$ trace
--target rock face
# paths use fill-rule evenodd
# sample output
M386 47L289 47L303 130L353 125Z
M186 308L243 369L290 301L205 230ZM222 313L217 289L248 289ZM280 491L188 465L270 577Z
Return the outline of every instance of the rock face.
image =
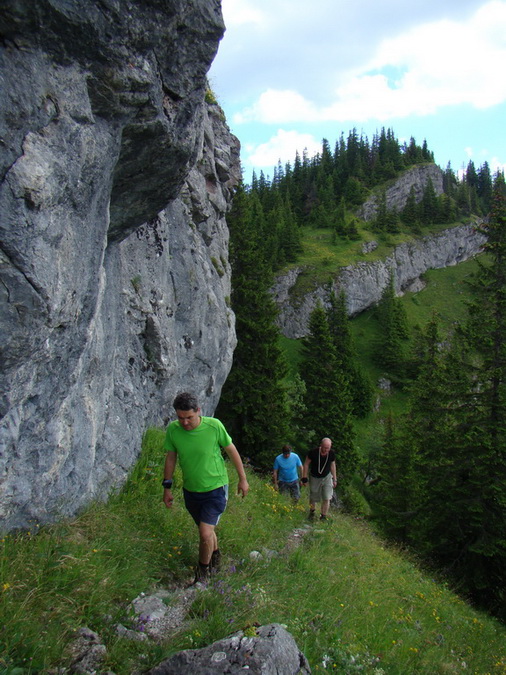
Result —
M328 306L329 293L332 289L337 295L343 290L346 296L349 316L356 315L379 301L392 273L396 290L399 294L409 289L416 290L413 286L426 270L441 268L456 264L468 259L479 252L486 238L470 225L462 225L410 243L405 243L395 248L392 255L383 260L372 262L362 262L341 269L326 287L321 286L308 293L300 295L295 291L298 278L306 272L303 268L294 268L284 275L278 277L272 291L279 309L278 324L283 334L289 338L300 338L307 334L310 314L320 300L323 306Z
M205 104L206 76L224 30L219 0L42 0L6 0L1 8L0 195L0 329L2 333L0 391L0 530L26 526L74 514L92 499L105 497L111 489L121 485L139 453L142 434L149 425L162 425L172 413L170 405L176 392L187 388L199 395L205 414L212 414L231 365L235 339L234 316L227 305L230 288L226 215L233 188L240 176L239 145L226 126L219 106Z
M401 211L404 207L409 196L412 186L414 189L415 199L417 203L421 201L423 196L424 191L429 181L431 181L436 195L438 196L443 193L443 173L439 167L433 164L415 166L403 173L385 193L387 209ZM377 201L377 195L373 195L362 206L359 211L360 217L367 221L372 220L375 216L378 208Z
M311 671L306 658L298 648L292 636L279 624L270 624L256 629L256 636L246 636L243 631L198 650L187 650L177 653L147 673L150 675L233 675L245 672L251 675L309 675Z

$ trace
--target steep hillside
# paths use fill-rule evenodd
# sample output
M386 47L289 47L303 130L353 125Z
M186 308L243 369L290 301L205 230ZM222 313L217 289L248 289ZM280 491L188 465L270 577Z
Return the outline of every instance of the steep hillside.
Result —
M283 335L289 338L298 338L306 336L310 314L320 301L326 307L330 291L345 292L349 316L353 316L372 306L378 302L392 275L397 293L416 289L421 277L427 270L448 267L468 259L479 253L486 238L471 225L461 225L396 246L384 259L368 261L368 254L375 249L370 247L358 256L364 261L331 270L328 265L324 266L325 283L321 283L321 272L313 268L295 265L288 271L278 275L272 292L280 311L278 324ZM304 284L301 291L301 280Z
M29 535L5 538L1 545L5 566L1 568L3 619L1 667L13 673L30 663L33 671L46 671L71 664L71 644L76 648L75 631L84 626L95 634L95 669L125 675L150 669L178 650L200 648L240 630L253 637L259 625L277 622L285 625L308 660L313 673L428 675L469 672L502 675L506 672L505 626L474 609L402 552L389 546L360 520L333 510L330 522L307 525L305 499L297 507L274 491L270 482L250 473L251 492L244 501L232 494L219 528L224 567L207 588L182 593L181 589L191 578L195 557L197 532L182 504L180 488L175 491L176 503L171 513L160 502L159 469L163 461L162 432L151 430L142 460L124 491L107 505L96 505L76 520L42 530L36 538ZM158 594L157 611L141 610L141 598ZM158 618L166 609L165 621Z

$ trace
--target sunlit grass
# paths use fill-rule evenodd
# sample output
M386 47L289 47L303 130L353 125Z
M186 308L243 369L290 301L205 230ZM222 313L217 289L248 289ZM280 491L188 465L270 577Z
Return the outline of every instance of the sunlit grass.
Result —
M400 226L400 231L394 234L373 231L368 224L363 221L357 221L358 238L353 240L342 238L334 239L332 228L321 228L307 227L303 228L302 252L294 266L308 266L319 272L329 267L337 268L358 263L365 260L370 262L380 260L392 253L393 248L403 243L415 241L425 236L436 234L445 230L462 224L462 222L457 222L450 224L438 224L421 227L416 233L408 227ZM362 251L365 242L376 242L377 247L372 251L366 254Z
M180 476L176 476L175 505L169 512L161 502L160 480L163 462L163 432L153 429L146 436L143 454L125 489L106 504L95 504L75 520L43 528L37 533L11 534L3 537L1 570L1 646L0 669L3 674L42 673L68 663L65 649L77 629L84 625L97 632L108 649L104 668L120 675L142 672L180 649L206 645L239 629L253 635L257 624L276 622L286 625L307 657L313 672L354 673L475 673L506 674L505 627L484 614L472 609L446 587L419 569L403 552L387 546L359 519L333 511L332 521L307 528L307 492L298 506L274 491L269 478L249 473L251 492L245 500L235 495L236 477L232 469L230 500L218 530L224 565L207 589L198 592L184 629L171 636L165 643L133 642L116 635L115 624L133 627L128 604L142 592L184 584L190 581L198 544L197 531L182 503ZM286 547L295 529L308 528L298 546ZM249 554L254 550L261 555L254 560Z

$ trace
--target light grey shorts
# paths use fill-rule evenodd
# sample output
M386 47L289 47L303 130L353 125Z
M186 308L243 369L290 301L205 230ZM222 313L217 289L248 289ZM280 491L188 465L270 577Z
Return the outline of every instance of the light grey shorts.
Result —
M323 500L329 500L332 498L333 490L333 482L331 472L328 475L322 478L317 478L310 475L309 480L310 494L309 499L311 503L321 502Z

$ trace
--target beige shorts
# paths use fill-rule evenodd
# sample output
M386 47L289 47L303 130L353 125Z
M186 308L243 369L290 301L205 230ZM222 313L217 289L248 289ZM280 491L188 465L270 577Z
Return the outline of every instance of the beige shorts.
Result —
M322 478L317 478L310 475L309 480L310 494L309 499L311 503L321 502L323 500L329 500L332 498L333 490L333 480L330 472L328 475Z

